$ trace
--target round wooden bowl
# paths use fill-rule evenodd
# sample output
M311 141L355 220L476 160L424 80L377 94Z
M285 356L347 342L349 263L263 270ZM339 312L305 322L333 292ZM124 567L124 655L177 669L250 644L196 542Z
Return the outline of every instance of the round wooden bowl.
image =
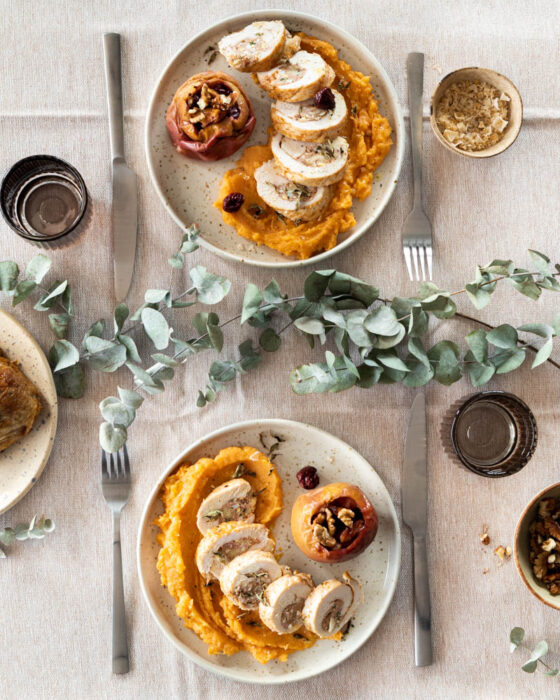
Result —
M455 71L445 76L437 86L432 96L430 104L430 122L437 140L447 149L459 155L474 158L485 158L497 155L511 146L518 136L523 121L523 104L519 91L512 81L500 74L492 70L478 67L467 67ZM485 149L477 151L464 151L454 146L444 138L436 122L436 108L445 90L452 84L462 80L479 80L487 83L510 96L510 109L509 122L503 133L502 138L496 143Z
M534 577L529 558L529 527L536 517L539 501L546 497L560 497L560 481L548 487L535 496L525 508L518 522L514 537L514 558L517 569L524 583L534 596L543 603L560 611L560 595L552 596L546 587L539 585Z

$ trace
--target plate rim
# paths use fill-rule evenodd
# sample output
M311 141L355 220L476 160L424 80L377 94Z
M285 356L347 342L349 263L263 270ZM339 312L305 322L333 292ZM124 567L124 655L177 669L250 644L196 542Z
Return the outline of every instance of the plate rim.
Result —
M222 24L246 18L252 21L275 14L293 19L310 19L329 28L330 30L340 34L350 43L358 46L375 66L394 105L395 132L398 136L397 143L392 145L396 148L395 174L385 191L383 202L372 218L366 222L346 239L329 250L320 253L305 260L294 260L287 257L285 260L271 261L244 258L243 254L235 254L221 248L208 241L202 236L198 239L203 247L219 257L230 261L261 268L280 269L298 268L322 262L349 247L362 237L377 221L391 200L399 180L404 159L405 129L403 111L394 85L386 70L369 48L343 28L313 14L289 10L272 8L245 12L225 17L201 30L185 43L171 58L160 73L151 95L145 121L144 134L145 153L150 180L164 208L183 232L187 228L169 205L156 177L151 141L149 131L154 117L156 97L162 83L171 65L193 44L209 31Z
M392 603L401 572L402 556L402 538L401 527L393 500L384 482L373 466L351 445L337 436L323 429L305 422L281 418L267 418L240 421L223 426L204 435L191 443L170 461L151 490L143 508L138 528L136 548L136 561L142 597L159 629L178 651L196 664L215 674L233 681L262 685L278 685L306 680L331 670L350 658L368 641L384 619ZM186 455L207 442L230 432L259 425L266 427L269 423L282 424L288 429L292 426L302 427L331 438L353 452L369 466L379 479L386 494L394 528L396 549L395 556L395 578L388 588L388 595L382 607L382 613L376 624L350 654L327 668L315 671L306 672L302 675L287 679L281 675L276 676L234 677L228 673L227 669L214 665L194 652L168 630L155 607L151 603L143 573L142 560L142 534L145 527L150 524L147 520L149 511L158 495L165 480L173 470L177 468Z
M50 391L52 392L52 398L47 397L51 406L50 415L51 415L49 439L46 451L42 457L38 469L30 477L28 482L24 489L6 505L0 508L0 515L6 512L16 505L36 484L44 469L50 456L53 446L58 424L58 398L52 372L46 356L38 342L30 332L11 314L2 308L0 308L0 319L3 315L10 322L14 324L34 349L38 356L39 361L45 370Z

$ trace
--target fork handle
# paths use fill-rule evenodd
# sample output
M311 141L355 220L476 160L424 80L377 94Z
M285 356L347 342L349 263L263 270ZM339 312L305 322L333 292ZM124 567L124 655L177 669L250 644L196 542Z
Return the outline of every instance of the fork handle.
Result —
M112 669L114 674L126 674L129 670L129 657L127 637L123 582L122 561L120 535L120 513L113 513L113 627L112 650Z
M407 59L407 74L411 140L414 186L414 206L421 205L422 187L422 129L423 107L422 101L423 93L424 53L409 53Z

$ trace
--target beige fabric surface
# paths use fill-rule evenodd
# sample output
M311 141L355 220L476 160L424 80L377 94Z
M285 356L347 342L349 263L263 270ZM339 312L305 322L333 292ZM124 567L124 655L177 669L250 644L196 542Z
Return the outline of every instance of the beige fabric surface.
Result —
M438 434L442 416L454 400L473 391L465 380L448 389L437 385L428 387L430 486L429 544L435 659L433 667L416 669L413 663L410 537L404 530L402 572L391 609L370 641L346 663L310 681L270 689L228 682L187 662L159 633L141 596L135 562L136 534L142 507L158 475L179 450L205 433L241 418L282 417L307 421L347 440L378 469L400 513L400 476L407 411L415 392L397 385L330 396L297 398L288 387L287 371L300 361L318 356L292 333L278 354L266 358L261 368L230 388L210 409L198 410L194 402L212 357L206 353L180 369L165 395L147 401L129 435L135 487L122 519L123 557L132 669L128 676L112 677L110 669L111 609L111 522L99 487L98 402L129 377L91 374L86 397L79 402L61 401L59 429L50 462L36 486L14 509L0 517L0 528L43 513L56 520L57 530L44 541L18 544L0 565L0 697L5 698L329 698L554 698L560 693L557 680L521 672L525 653L508 654L508 633L513 625L525 626L530 640L547 638L559 659L558 614L529 595L510 561L499 568L491 547L482 548L477 535L487 522L494 546L512 544L517 515L540 489L557 480L559 372L550 366L495 379L490 386L515 392L529 403L539 423L539 445L527 469L508 479L486 480L455 468L443 454ZM175 2L132 2L0 0L0 115L2 171L25 154L50 153L66 158L82 172L92 196L92 219L87 231L75 245L52 253L55 268L74 288L80 331L111 307L110 167L101 35L105 30L122 32L127 158L139 175L140 231L136 272L129 304L140 304L145 289L167 280L167 260L181 234L164 211L149 180L143 147L144 118L152 89L167 60L195 33L231 13L277 5L317 14L340 25L371 49L388 71L404 106L406 102L405 58L410 50L426 52L425 93L427 97L444 74L459 67L476 64L493 68L512 78L522 94L527 116L517 143L501 157L476 162L450 154L435 141L428 122L424 121L426 205L436 236L436 280L443 288L458 289L473 277L475 264L509 256L524 264L529 246L558 259L560 83L558 79L560 8L557 3L508 0L491 2L328 1L179 0ZM377 283L387 295L412 293L400 249L400 227L412 203L409 148L394 198L371 232L331 262L338 268ZM500 290L480 317L494 323L552 319L559 299L550 293L536 304L507 289ZM271 274L220 260L201 249L190 259L232 279L234 289L222 311L223 318L238 306L245 281L266 284ZM2 220L0 224L0 259L15 259L23 266L37 250L18 239ZM14 312L47 350L52 341L45 318L23 303ZM277 271L274 275L285 291L299 293L306 272ZM471 327L452 320L432 336L462 338ZM189 311L177 313L177 328L188 328ZM240 335L230 326L231 347Z

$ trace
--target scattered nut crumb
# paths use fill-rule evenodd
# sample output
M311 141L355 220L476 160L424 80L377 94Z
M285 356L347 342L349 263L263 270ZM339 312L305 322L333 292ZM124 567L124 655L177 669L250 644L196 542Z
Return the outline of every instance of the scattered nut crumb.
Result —
M487 545L491 542L490 537L488 533L488 526L485 524L483 524L482 529L482 531L479 536L480 540L480 541L483 545Z
M512 549L509 545L505 547L499 544L494 550L494 554L499 558L502 563L510 559L512 554Z
M489 569L488 568L484 568L482 572L484 575L489 573Z

